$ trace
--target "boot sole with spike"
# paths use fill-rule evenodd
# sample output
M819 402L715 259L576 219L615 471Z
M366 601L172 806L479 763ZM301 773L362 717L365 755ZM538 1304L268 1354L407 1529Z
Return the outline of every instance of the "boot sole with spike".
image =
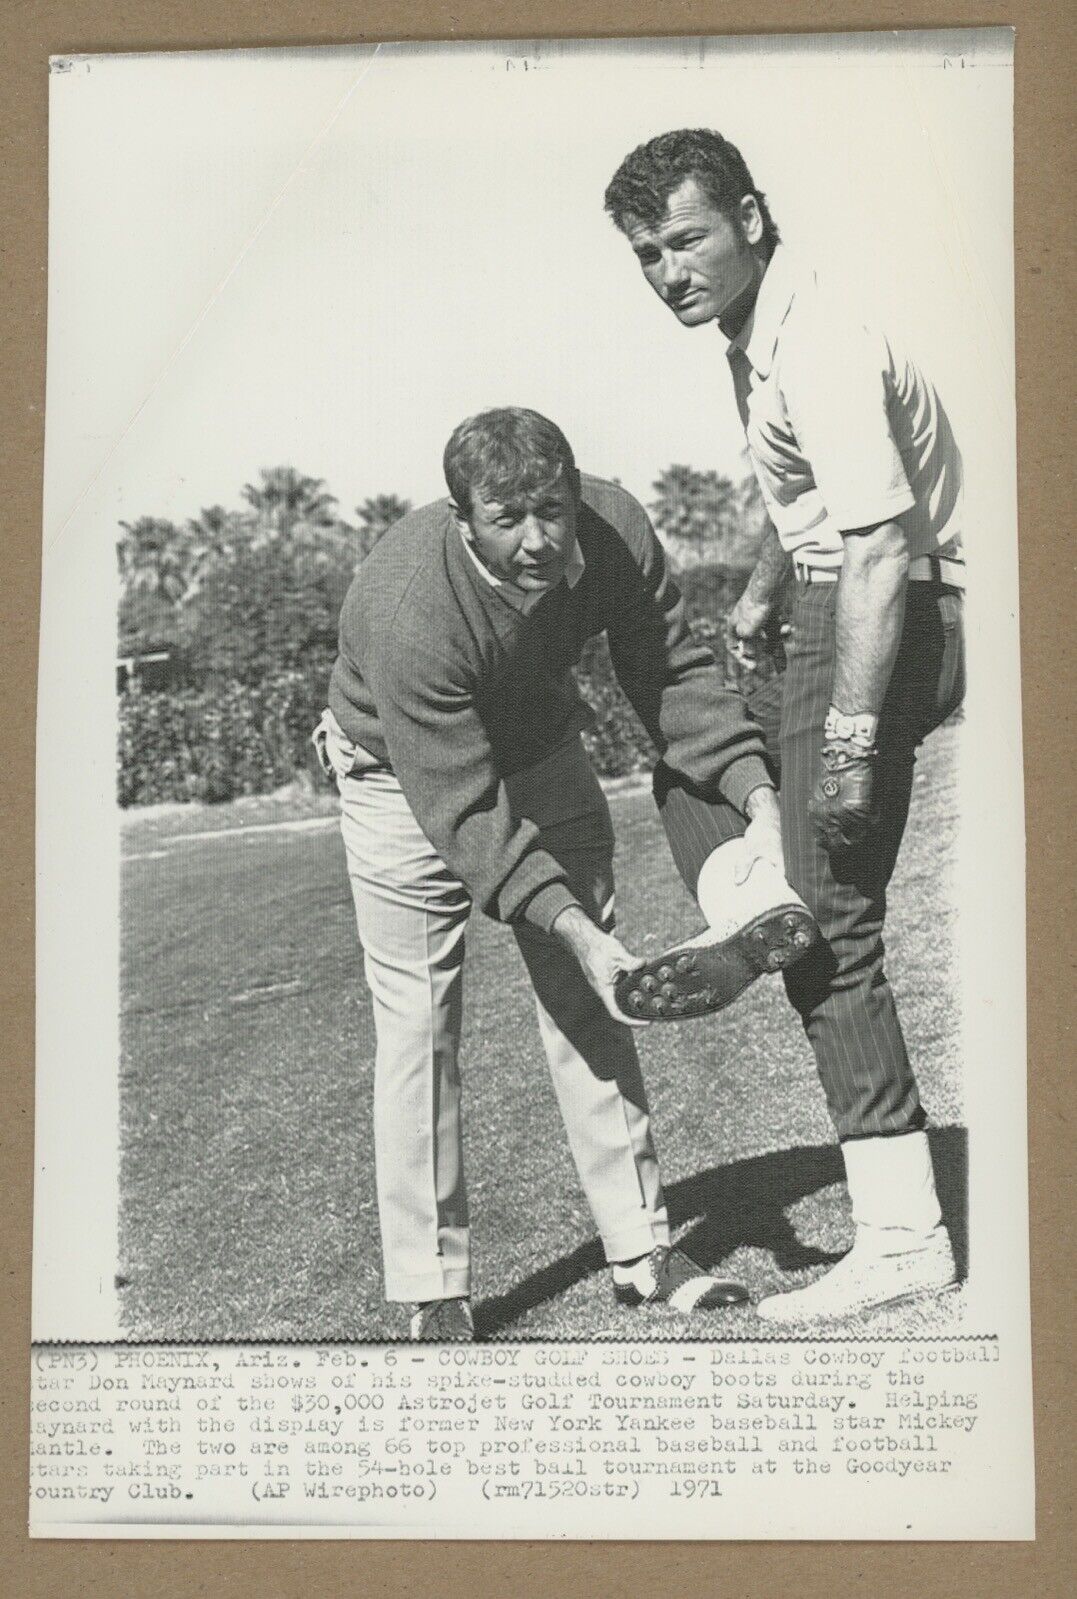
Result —
M780 972L805 956L819 939L819 929L813 917L802 905L788 904L774 907L746 924L728 939L676 947L619 979L614 990L617 1003L625 1015L637 1020L658 1021L680 1021L718 1012L734 1001L759 976Z

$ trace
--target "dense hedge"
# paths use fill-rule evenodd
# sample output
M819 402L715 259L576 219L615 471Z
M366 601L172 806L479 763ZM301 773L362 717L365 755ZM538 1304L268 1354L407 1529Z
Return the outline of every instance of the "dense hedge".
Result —
M309 736L324 706L332 655L327 647L320 655L254 683L208 676L201 685L151 693L134 684L120 695L119 800L123 806L194 800L214 802L270 791L292 780L300 768L312 769ZM645 769L654 762L654 749L615 681L604 639L589 648L577 673L583 693L596 712L596 728L584 737L592 761L600 776L613 777ZM721 617L743 586L745 574L698 566L679 575L696 632L717 645Z
M134 686L120 695L119 768L119 802L123 807L174 801L222 802L239 796L269 792L293 779L300 768L314 769L308 740L325 702L325 673L312 678L291 671L256 689L233 680L210 688L149 692ZM596 655L593 674L581 677L581 689L597 713L596 729L584 737L595 769L603 776L619 776L651 766L654 752L647 737L616 684L604 646Z
M163 692L146 692L134 686L120 695L119 770L119 802L124 806L195 800L215 803L243 795L267 792L288 782L308 760L309 737L324 703L324 674L308 675L293 671L279 674L256 688L233 681L199 689L187 688Z

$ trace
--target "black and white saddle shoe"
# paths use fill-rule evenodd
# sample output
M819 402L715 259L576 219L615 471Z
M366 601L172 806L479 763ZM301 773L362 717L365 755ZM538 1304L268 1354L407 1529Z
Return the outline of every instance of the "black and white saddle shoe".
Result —
M679 1247L660 1244L631 1268L621 1268L622 1273L631 1272L629 1280L619 1280L615 1273L613 1282L615 1299L622 1307L637 1308L644 1305L661 1305L683 1313L704 1309L720 1309L747 1302L750 1296L746 1287L738 1282L713 1276L702 1269Z

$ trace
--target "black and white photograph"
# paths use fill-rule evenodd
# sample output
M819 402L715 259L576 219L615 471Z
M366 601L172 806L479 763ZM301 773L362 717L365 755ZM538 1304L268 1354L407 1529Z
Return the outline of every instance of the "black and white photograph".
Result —
M1012 297L1012 33L992 32L452 44L54 58L52 62L47 459L39 727L39 1048L34 1340L40 1345L395 1347L418 1361L463 1346L651 1350L893 1347L1002 1348L1016 1460L1028 1427L1023 904ZM1019 752L1008 785L998 750Z

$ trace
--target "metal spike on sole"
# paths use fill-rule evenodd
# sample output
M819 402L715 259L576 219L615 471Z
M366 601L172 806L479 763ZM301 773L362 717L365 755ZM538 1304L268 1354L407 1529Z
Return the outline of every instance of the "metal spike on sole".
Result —
M727 939L667 952L618 980L615 990L618 1006L631 1017L673 1021L692 1018L722 1010L759 976L783 971L806 954L820 937L818 927L810 913L800 905L779 906L748 923Z

